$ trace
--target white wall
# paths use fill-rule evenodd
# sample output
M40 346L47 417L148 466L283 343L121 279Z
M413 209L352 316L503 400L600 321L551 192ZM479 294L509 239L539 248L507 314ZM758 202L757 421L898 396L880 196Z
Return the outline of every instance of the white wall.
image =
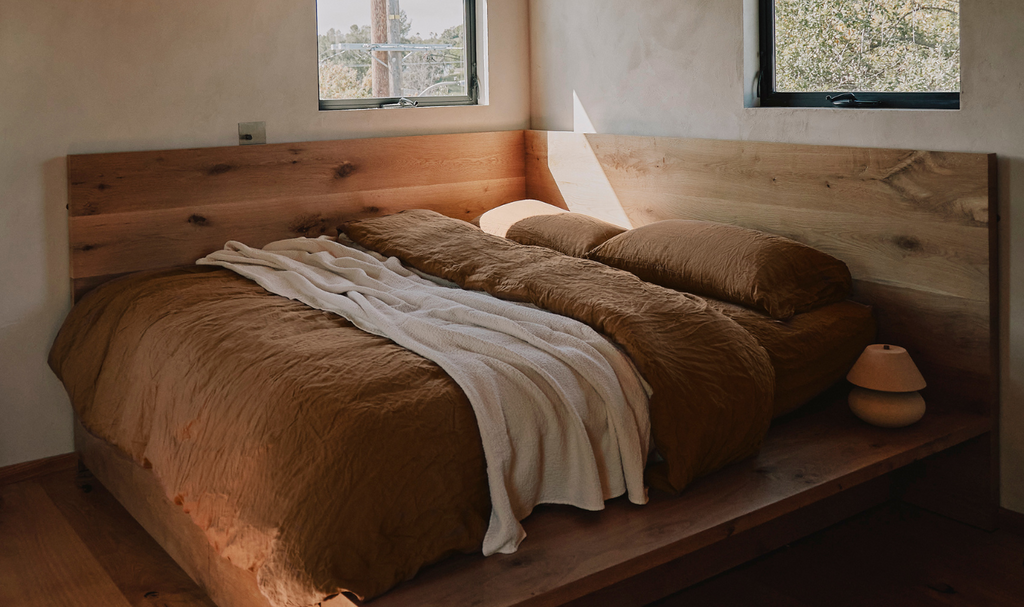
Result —
M0 0L0 357L0 467L71 451L71 409L64 391L45 363L48 349L69 307L65 161L66 154L230 145L237 144L237 121L266 121L268 143L346 138L527 128L529 121L527 0L491 0L488 10L490 105L478 107L318 112L314 0L194 0L150 1Z
M744 95L750 86L744 82L744 1L695 0L530 0L532 128L552 130L573 130L574 92L596 132L800 143L997 153L1000 158L1000 195L1002 208L1003 376L1001 435L1003 505L1024 513L1024 3L1019 0L968 0L961 3L962 71L962 111L877 111L863 110L744 108Z

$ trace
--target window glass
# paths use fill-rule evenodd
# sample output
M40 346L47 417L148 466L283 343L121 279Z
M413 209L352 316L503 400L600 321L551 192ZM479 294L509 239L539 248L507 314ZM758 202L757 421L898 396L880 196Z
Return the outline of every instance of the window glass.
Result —
M469 0L317 0L319 95L322 109L353 107L375 107L398 103L404 98L426 105L476 103L473 46L473 2Z
M762 0L762 79L769 77L770 82L762 82L762 98L775 96L775 104L786 105L785 101L803 99L785 95L822 92L841 93L868 93L858 99L871 99L879 106L902 107L897 96L880 97L876 94L912 94L907 99L928 102L921 94L947 94L933 99L948 99L960 90L959 0ZM955 95L957 108L960 96Z

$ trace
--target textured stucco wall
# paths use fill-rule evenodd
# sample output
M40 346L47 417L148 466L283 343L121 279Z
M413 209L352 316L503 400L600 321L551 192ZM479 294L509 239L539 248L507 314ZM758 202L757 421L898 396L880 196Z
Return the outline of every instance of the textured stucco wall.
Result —
M318 112L314 0L177 0L172 2L40 0L0 0L0 341L0 466L72 451L72 414L65 393L44 362L50 345L69 307L65 154L236 145L238 121L267 121L268 143L280 142L526 128L529 121L527 0L492 0L488 7L490 105L478 107Z
M744 108L744 94L749 94L750 48L744 46L744 30L751 31L743 10L756 2L697 0L650 0L641 3L625 0L530 0L532 128L554 130L574 129L574 96L595 132L819 144L997 153L1000 157L1000 193L1002 209L1003 381L1001 432L1003 505L1024 513L1024 3L1019 0L973 0L962 2L962 110L954 112Z

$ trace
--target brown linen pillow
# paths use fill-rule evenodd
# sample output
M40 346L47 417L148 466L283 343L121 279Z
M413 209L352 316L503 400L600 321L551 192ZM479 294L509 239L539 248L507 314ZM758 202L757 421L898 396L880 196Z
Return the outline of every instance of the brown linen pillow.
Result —
M850 293L852 281L847 265L833 257L808 246L780 236L720 223L686 220L665 220L628 231L607 241L589 253L588 258L631 272L646 281L695 294L708 296L764 311L775 318L781 319L846 299Z
M503 204L487 211L470 222L479 227L486 233L498 236L505 237L509 228L518 221L532 216L560 214L569 212L563 208L534 199L524 199Z
M506 238L527 245L541 246L575 257L583 257L591 250L609 239L626 231L620 227L586 215L568 212L554 215L537 215L520 220L511 226L506 233Z

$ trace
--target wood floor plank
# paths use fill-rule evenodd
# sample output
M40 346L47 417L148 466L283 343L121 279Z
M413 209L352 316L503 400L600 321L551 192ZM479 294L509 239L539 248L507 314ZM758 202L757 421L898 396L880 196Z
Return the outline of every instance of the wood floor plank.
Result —
M42 607L51 606L74 607L130 607L128 602L82 540L64 518L39 484L30 481L0 487L0 605L7 607Z
M38 481L62 515L82 539L128 601L134 607L216 607L206 594L132 517L103 486L87 473L87 478L74 479L74 473L53 474Z
M685 602L680 602L676 595L655 603L649 607L736 607L740 606L759 607L815 607L814 603L803 602L786 593L755 579L750 579L738 584L708 586L703 584L695 587L686 594Z
M1024 545L1021 539L1005 532L987 533L929 513L912 510L893 523L893 528L888 534L899 547L907 560L922 560L916 553L925 554L931 580L928 585L947 587L955 592L943 594L954 595L973 605L1018 605L1024 602Z
M894 605L914 607L965 606L1018 607L1024 594L1024 538L1005 531L986 532L905 504L891 504L875 509L661 601L656 607L716 607L730 605L766 605L820 607L861 607L867 605Z

